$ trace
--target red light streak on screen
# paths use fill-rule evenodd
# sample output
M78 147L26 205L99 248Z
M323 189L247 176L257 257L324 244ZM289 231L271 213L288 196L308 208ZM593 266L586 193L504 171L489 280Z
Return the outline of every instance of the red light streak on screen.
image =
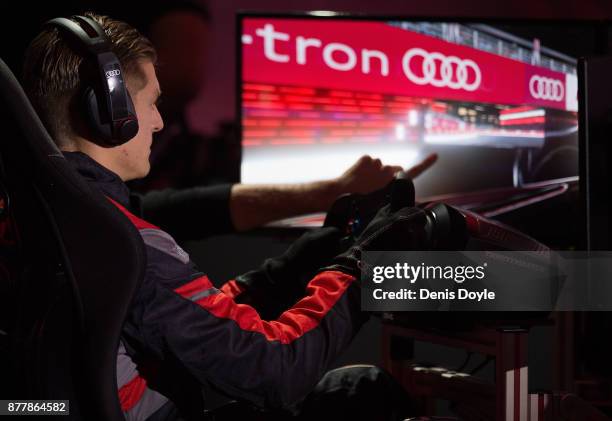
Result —
M396 128L398 124L407 125L408 112L431 102L390 95L386 95L324 89L266 85L245 83L243 87L243 145L247 147L281 145L298 145L318 143L367 143L396 141ZM404 127L403 141L414 142L417 137L414 128ZM277 114L282 109L283 115Z
M503 121L500 121L500 125L503 126L524 125L539 124L544 124L545 122L545 117L542 116L538 117L521 118Z
M336 144L417 142L427 134L442 135L446 133L454 135L469 134L528 137L541 136L545 119L543 115L529 115L539 110L531 106L521 106L500 110L499 115L502 119L493 127L488 128L463 120L450 112L449 104L431 99L415 98L396 95L363 93L320 88L281 86L245 83L243 87L243 147L281 146L321 144ZM424 114L428 114L428 123L423 123ZM519 113L528 113L523 118ZM470 108L469 103L464 106Z

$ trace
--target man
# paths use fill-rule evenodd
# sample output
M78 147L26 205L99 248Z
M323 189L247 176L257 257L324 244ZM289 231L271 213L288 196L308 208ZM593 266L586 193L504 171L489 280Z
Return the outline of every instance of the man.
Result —
M203 407L200 385L210 385L232 397L266 408L286 408L302 399L302 404L297 410L304 418L313 416L318 398L312 394L303 400L346 346L367 318L360 310L358 277L360 253L367 250L413 248L419 243L424 217L418 209L403 208L393 213L388 206L383 208L350 249L333 259L339 233L331 228L316 231L297 241L282 257L217 289L166 232L131 212L129 191L123 182L146 176L149 170L149 157L152 135L163 128L163 120L156 106L161 90L155 74L155 51L150 42L127 24L102 16L88 14L103 28L122 67L140 127L135 137L120 146L110 147L99 143L81 113L80 90L93 82L88 62L53 28L48 27L32 42L26 54L24 85L35 107L60 148L77 171L121 210L139 230L147 250L147 268L144 281L135 298L123 330L117 361L119 397L127 419L201 419ZM231 220L238 229L245 229L258 224L267 218L284 216L284 204L299 200L307 190L327 206L336 194L364 184L357 179L365 174L371 182L366 189L375 189L386 183L398 168L381 166L379 162L364 158L335 182L296 186L271 186L258 188L236 185L229 192ZM287 300L287 309L276 321L264 321L256 310L265 300L277 296ZM326 393L340 384L360 389L357 377L339 375L334 378L326 377L315 390ZM399 418L401 402L373 407L376 413L393 413ZM300 297L293 296L292 284L305 273L310 275ZM359 379L370 377L372 386L381 378L380 372L358 367ZM182 209L187 211L190 200L200 210L197 193L181 196ZM369 388L386 399L398 397L397 389ZM256 210L266 217L248 215L248 209Z

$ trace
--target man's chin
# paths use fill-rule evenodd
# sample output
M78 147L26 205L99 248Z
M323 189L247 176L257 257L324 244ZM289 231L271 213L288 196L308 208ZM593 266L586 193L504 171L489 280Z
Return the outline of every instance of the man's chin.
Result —
M144 178L149 174L150 170L150 165L146 166L148 167L142 169L138 171L134 171L134 173L127 179L123 181L127 181L138 180Z
M150 173L151 167L150 165L147 165L145 169L144 169L142 173L138 178L140 179L145 177Z

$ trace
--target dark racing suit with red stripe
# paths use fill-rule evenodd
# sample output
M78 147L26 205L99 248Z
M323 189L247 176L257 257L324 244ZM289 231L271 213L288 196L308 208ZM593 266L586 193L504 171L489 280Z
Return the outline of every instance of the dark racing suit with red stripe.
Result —
M204 273L200 272L187 255L166 232L131 213L129 209L129 191L120 178L82 153L67 153L66 157L86 179L102 191L137 227L146 246L147 266L144 282L137 293L123 331L117 362L117 375L121 404L127 419L154 419L172 406L179 407L184 418L201 417L201 397L199 385L207 384L233 397L266 407L281 407L297 401L310 391L336 358L347 346L365 320L360 310L359 291L353 276L334 271L318 273L308 284L305 296L274 321L264 321L253 307L238 303L233 299L240 294L249 294L230 281L217 290Z

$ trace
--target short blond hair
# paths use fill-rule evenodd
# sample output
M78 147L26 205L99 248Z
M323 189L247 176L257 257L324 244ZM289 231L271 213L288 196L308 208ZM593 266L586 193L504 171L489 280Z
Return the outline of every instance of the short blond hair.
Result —
M47 27L30 43L25 55L23 84L27 94L56 143L61 146L69 139L86 130L83 122L82 103L79 98L85 86L95 83L91 78L98 77L88 64L93 60L86 60L83 53L75 50L74 45L67 41L67 37L61 35L57 28ZM157 59L156 51L151 42L134 28L126 23L109 17L90 12L83 14L93 19L103 28L122 67L130 93L133 95L146 84L146 78L140 67L140 62L149 61L155 64Z

